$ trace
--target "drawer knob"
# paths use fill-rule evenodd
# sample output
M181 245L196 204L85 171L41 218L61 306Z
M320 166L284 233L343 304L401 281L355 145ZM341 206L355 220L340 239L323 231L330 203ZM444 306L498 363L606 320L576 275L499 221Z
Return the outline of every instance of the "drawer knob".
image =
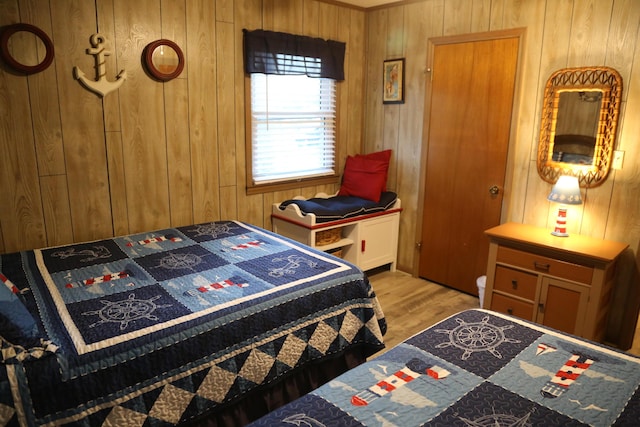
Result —
M513 314L513 309L509 308L508 307L507 312L510 316L511 315Z
M515 279L511 281L512 285L513 290L514 289L517 289L518 285L517 279L516 281Z
M550 264L546 263L541 263L537 261L534 261L534 265L535 269L540 270L549 271L550 268Z

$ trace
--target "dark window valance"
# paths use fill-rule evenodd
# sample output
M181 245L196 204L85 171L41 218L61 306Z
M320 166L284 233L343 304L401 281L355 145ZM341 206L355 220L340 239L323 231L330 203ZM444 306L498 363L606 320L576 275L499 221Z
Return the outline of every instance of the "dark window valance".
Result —
M344 60L346 44L341 42L291 34L261 30L251 31L244 29L244 50L245 72L249 74L254 73L290 75L297 75L304 74L310 77L330 78L337 80L344 80Z

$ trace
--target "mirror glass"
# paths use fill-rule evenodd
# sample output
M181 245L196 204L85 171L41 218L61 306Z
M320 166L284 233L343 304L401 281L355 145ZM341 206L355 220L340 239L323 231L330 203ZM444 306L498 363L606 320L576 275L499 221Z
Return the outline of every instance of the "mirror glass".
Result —
M557 91L559 97L555 133L553 141L552 160L557 162L581 165L593 165L599 121L600 111L602 107L603 91L598 90L590 91Z
M615 144L615 137L621 98L622 81L616 70L606 67L585 67L559 70L550 76L545 89L537 163L539 175L547 182L554 183L560 175L568 175L577 176L582 187L594 187L602 183L609 171Z
M8 45L9 51L14 60L23 65L28 66L34 66L40 63L44 60L46 53L46 49L43 41L33 33L26 31L19 31L12 34L8 41Z
M184 67L184 57L182 52L178 45L170 40L160 39L148 44L145 48L143 54L143 60L147 70L150 75L157 80L162 81L168 81L178 76L182 71Z
M5 63L16 71L26 74L31 74L45 70L53 61L54 53L53 45L48 35L38 28L29 24L20 23L3 27L0 32L0 55Z
M170 74L174 72L177 68L179 61L178 55L174 49L169 46L165 45L160 45L154 49L152 56L152 61L155 68L161 73L166 74Z

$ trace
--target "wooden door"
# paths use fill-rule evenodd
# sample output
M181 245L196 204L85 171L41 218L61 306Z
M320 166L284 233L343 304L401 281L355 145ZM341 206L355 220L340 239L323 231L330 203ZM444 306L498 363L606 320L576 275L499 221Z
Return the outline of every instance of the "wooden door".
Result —
M486 273L489 243L483 231L500 223L507 156L509 142L518 56L519 36L465 42L458 39L451 43L436 44L433 49L430 91L427 101L424 145L427 151L423 174L425 178L423 195L421 245L419 272L421 277L477 295L476 278Z

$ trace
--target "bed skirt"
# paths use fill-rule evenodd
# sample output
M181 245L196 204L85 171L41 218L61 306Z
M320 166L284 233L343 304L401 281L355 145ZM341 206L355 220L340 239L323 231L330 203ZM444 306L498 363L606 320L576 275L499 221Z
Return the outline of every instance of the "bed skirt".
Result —
M212 414L206 415L199 419L184 425L190 427L241 427L286 404L306 394L347 371L365 362L366 358L365 354L371 354L370 350L361 345L350 349L340 355L331 358L327 358L307 366L303 369L299 369L275 383L262 386L250 394L241 396L239 400L219 408Z

